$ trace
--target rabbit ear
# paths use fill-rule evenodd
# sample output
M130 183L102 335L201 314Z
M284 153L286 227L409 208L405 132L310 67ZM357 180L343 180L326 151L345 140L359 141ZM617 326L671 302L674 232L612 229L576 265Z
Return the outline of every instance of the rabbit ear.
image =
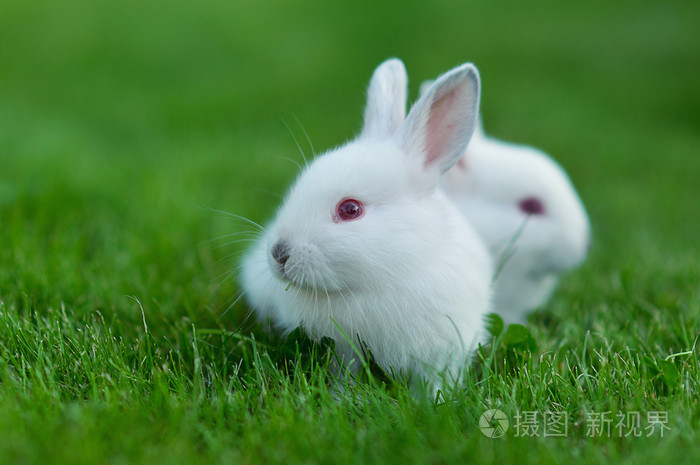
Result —
M419 90L419 97L421 97L427 93L427 92L432 86L435 82L434 80L426 80L421 83Z
M377 67L372 76L367 93L367 103L364 115L364 126L360 136L376 137L389 136L394 133L404 120L406 111L407 89L407 73L401 60L394 58L385 61Z
M408 155L418 157L423 160L423 166L428 170L437 170L440 175L453 166L463 154L470 140L477 121L480 86L478 72L472 64L465 64L441 75L412 108L406 120L397 131L398 142Z
M483 125L483 120L480 114L479 116L471 139L473 141L477 139L484 139L486 136L484 132ZM419 90L419 96L425 95L435 82L434 80L426 80L421 83Z
M487 138L486 137L483 127L483 119L479 116L476 123L473 135L472 136L472 140L481 139Z

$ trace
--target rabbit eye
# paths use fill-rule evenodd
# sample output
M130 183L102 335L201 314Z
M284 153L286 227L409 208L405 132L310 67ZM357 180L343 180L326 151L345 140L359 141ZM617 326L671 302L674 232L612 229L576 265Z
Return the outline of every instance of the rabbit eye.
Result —
M538 215L543 215L545 211L543 203L537 198L533 197L529 197L519 202L519 207L521 211L527 214Z
M360 201L350 198L344 199L339 202L336 208L336 214L335 218L336 222L345 221L350 221L358 219L362 216L364 211L362 203Z

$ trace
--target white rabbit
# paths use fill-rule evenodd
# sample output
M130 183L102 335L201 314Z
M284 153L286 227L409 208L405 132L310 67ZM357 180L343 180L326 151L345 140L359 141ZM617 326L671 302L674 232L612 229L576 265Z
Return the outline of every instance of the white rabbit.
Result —
M442 370L452 380L457 380L471 350L483 335L483 317L490 309L491 259L488 250L469 223L439 188L440 177L462 156L477 122L479 92L478 71L467 63L441 76L414 106L404 122L406 75L402 62L394 58L379 65L370 82L363 130L356 139L318 157L302 171L265 233L244 258L242 265L242 286L250 304L262 319L269 317L280 330L287 332L301 326L312 338L329 337L335 341L338 357L352 369L358 366L352 346L368 348L374 361L385 369L400 373L412 371L438 386Z
M559 275L579 265L586 257L590 240L590 227L587 215L579 196L565 172L553 159L535 148L507 143L485 136L479 124L464 157L442 178L442 185L450 198L466 216L489 247L497 267L494 285L494 308L507 323L522 322L529 312L545 304L554 289Z
M494 308L507 323L522 322L528 313L546 303L556 284L559 275L579 265L586 257L590 240L590 224L584 207L575 189L564 170L548 155L532 147L504 142L485 136L480 120L464 156L442 179L442 186L450 198L466 216L489 247L497 267L494 285ZM431 85L430 80L421 86L421 93L427 92Z

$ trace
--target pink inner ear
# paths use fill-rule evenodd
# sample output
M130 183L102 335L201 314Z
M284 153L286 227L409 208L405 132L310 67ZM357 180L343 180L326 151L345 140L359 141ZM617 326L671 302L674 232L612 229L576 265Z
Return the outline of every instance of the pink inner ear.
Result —
M455 128L454 114L451 110L457 99L457 95L458 89L450 89L450 91L436 97L431 106L427 125L425 146L427 155L424 166L428 166L432 164L444 154L446 146L448 145L451 134Z

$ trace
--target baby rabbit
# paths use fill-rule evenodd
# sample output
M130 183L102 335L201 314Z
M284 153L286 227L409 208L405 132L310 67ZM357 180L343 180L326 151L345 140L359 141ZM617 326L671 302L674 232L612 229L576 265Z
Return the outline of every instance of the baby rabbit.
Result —
M441 76L416 103L404 121L406 93L406 73L402 62L393 58L379 65L371 78L362 131L355 140L319 156L303 170L285 198L273 221L242 261L242 286L250 305L262 319L268 318L284 333L301 326L312 338L330 337L335 341L338 358L355 370L359 366L354 348L367 347L374 361L386 370L415 373L439 387L441 371L451 380L457 380L473 345L481 339L484 315L490 311L490 285L493 273L490 254L478 235L439 186L442 175L462 157L476 125L480 87L476 67L466 63Z
M503 142L486 136L479 120L471 141L463 157L442 179L442 186L450 198L466 216L490 249L497 267L494 284L494 310L501 315L506 323L522 322L529 312L546 303L556 284L559 275L578 266L586 257L591 236L589 220L583 205L566 173L552 158L535 148ZM433 82L427 81L421 85L421 93L427 92Z
M507 143L485 136L479 123L464 157L442 178L442 186L450 198L466 216L490 249L497 266L494 284L494 308L503 318L506 323L522 322L530 311L546 303L556 284L559 275L579 265L586 257L590 240L590 225L585 209L565 171L551 158L544 153L531 147Z

